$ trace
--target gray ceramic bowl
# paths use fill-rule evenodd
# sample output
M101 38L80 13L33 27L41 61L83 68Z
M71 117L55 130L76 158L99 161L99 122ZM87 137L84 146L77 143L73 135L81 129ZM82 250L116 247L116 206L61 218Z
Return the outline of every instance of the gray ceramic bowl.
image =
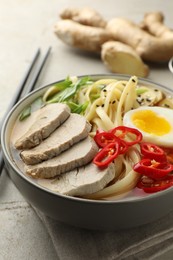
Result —
M9 113L3 125L1 137L1 143L6 167L11 178L14 183L29 203L47 215L57 220L71 225L89 229L110 230L123 229L137 226L154 221L170 212L173 208L172 197L173 199L173 188L170 188L164 191L150 195L144 196L136 196L135 198L123 199L116 201L95 201L59 195L40 186L33 180L22 173L15 164L11 156L9 142L11 130L18 115L26 105L30 104L35 98L43 94L48 87L53 84L49 85L36 90L21 100ZM92 75L92 79L107 78L113 77L119 79L128 79L128 76L120 75ZM171 90L163 86L154 83L148 80L140 79L139 82L156 87L171 93Z

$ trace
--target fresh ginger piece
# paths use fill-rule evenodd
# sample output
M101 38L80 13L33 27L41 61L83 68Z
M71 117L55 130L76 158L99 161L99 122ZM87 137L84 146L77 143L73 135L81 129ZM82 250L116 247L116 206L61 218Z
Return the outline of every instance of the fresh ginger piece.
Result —
M65 43L73 47L79 48L84 50L96 52L100 52L101 50L101 46L102 44L110 39L110 34L103 28L98 28L90 26L83 25L68 19L66 20L59 20L55 26L55 34Z
M160 62L166 61L167 62L173 55L173 38L156 37L148 33L140 28L139 26L132 22L126 19L120 18L114 18L108 22L106 28L111 35L115 41L119 41L131 46L131 47L135 49L142 59L149 61Z
M170 29L165 25L164 24L164 16L162 12L149 12L151 13L146 13L144 16L144 18L141 24L141 28L142 28L146 30L153 35L157 37L168 38L166 37L170 38L169 37L173 38L173 31Z
M127 45L117 41L108 41L102 45L101 57L104 63L112 72L125 74L134 75L142 77L147 77L149 72L149 69L147 65L145 65L140 57L135 51L133 48Z
M60 14L60 17L63 19L69 19L84 25L87 25L96 27L100 27L104 28L105 27L107 22L106 21L97 11L91 8L86 7L84 8L80 8L82 9L76 8L67 8L63 10Z

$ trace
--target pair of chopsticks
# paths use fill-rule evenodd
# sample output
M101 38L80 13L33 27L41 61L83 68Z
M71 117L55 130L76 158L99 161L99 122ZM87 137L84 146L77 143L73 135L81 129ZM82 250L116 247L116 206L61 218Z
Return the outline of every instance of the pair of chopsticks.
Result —
M24 76L21 81L14 96L11 101L5 114L3 118L0 123L0 135L1 133L2 125L8 113L17 102L19 101L22 94L25 88L27 82L35 66L41 53L41 51L39 47L32 59L31 63L27 69L27 70L24 75ZM42 60L36 69L35 68L34 74L27 89L25 94L27 94L31 92L34 89L39 77L42 70L50 53L51 49L51 47L49 47L46 52ZM0 151L0 175L1 175L4 165L4 159L3 161L2 151Z

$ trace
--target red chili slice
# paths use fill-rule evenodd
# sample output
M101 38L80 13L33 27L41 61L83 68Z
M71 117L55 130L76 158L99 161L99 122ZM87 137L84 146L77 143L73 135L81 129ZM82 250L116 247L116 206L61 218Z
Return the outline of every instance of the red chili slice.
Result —
M154 160L148 159L143 159L137 163L133 166L134 171L135 171L146 176L156 180L160 179L164 177L173 170L173 165L166 162L164 163L158 162Z
M154 144L145 142L140 144L141 150L142 155L147 158L156 160L157 161L161 162L165 162L167 161L166 154L163 149L158 146Z
M162 147L162 148L164 151L166 155L167 160L168 162L173 164L173 148L169 147Z
M110 130L110 133L112 133L116 136L122 140L124 140L125 141L127 145L131 146L135 144L140 142L142 139L142 133L139 131L137 129L124 126L119 126L117 127L113 128L115 129ZM134 139L133 141L130 141L126 138L129 138L129 133L132 138L133 135Z
M117 141L117 137L112 133L106 132L97 132L95 136L94 135L94 139L98 146L103 148L104 147L110 143L116 142Z
M127 151L129 147L126 142L118 138L120 143L120 149L119 154L123 154Z
M98 152L93 161L93 163L100 167L105 167L109 165L119 154L120 150L120 143L117 139L116 142L112 143L109 144L105 146L102 150Z
M155 181L145 176L143 176L139 182L138 181L137 187L144 190L147 193L153 193L157 192L170 188L172 185L173 187L173 176L169 175L167 176L163 179L159 180L155 180Z

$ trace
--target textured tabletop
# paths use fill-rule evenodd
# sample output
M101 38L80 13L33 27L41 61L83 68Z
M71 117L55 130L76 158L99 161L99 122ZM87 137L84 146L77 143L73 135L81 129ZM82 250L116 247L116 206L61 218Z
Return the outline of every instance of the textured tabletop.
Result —
M123 0L119 1L111 0L98 0L94 1L88 0L72 0L74 1L66 0L36 0L0 0L0 119L8 106L10 99L14 94L19 83L36 49L41 46L43 53L48 46L52 46L51 54L44 70L41 75L36 87L64 78L68 75L80 75L109 72L105 67L98 57L70 48L63 44L54 34L54 25L58 19L59 12L65 7L73 5L77 7L88 6L95 8L107 19L117 16L126 17L138 22L142 20L143 15L145 12L161 10L165 14L167 26L173 27L172 14L173 6L173 2L169 0L161 1L163 0ZM11 259L15 260L26 259L36 259L38 260L57 259L52 242L44 226L32 208L20 194L6 174L4 170L0 180L0 260L6 260ZM167 66L161 66L152 65L149 79L153 80L169 87L173 89L173 76L168 70ZM168 252L164 258L158 258L167 260L173 258L173 252Z

